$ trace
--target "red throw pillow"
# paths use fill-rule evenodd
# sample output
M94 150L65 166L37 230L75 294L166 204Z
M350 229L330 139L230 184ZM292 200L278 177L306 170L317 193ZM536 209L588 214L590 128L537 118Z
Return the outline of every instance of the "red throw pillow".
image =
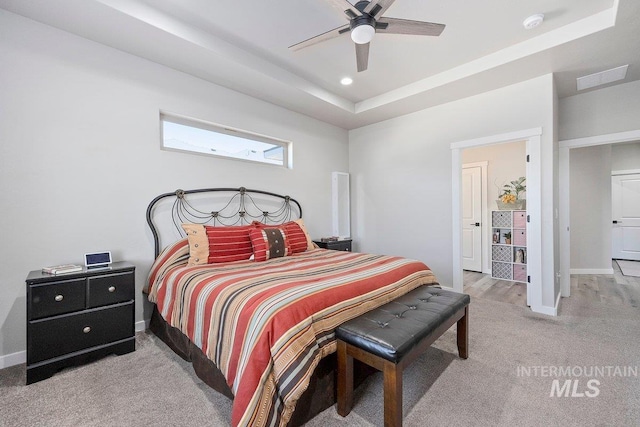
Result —
M233 261L248 260L253 253L253 249L249 235L249 230L255 228L255 225L237 226L224 227L226 226L215 227L198 224L182 224L182 228L186 231L189 243L189 265L199 265L211 263L229 262Z
M209 250L208 263L217 263L243 260L247 260L251 257L253 250L249 234L250 230L255 229L253 225L242 226L220 227L205 226L206 233L209 243Z
M280 227L284 229L286 233L286 237L292 253L297 253L306 251L308 248L308 242L306 234L304 230L300 226L297 222L292 221L281 225Z
M291 254L291 249L288 242L288 238L286 230L282 227L266 227L262 228L254 228L249 231L254 257L254 261L265 261L269 259L286 256Z

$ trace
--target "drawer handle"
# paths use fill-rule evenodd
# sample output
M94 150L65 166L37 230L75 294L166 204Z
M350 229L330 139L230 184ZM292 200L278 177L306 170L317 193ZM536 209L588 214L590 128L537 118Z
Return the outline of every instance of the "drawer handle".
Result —
M89 326L87 326L83 328L83 332L85 333L89 333L91 331L91 327Z
M116 288L115 286L110 286L108 289L109 292L111 293L115 292Z
M57 295L56 295L54 299L58 302L62 301L64 297L62 296L64 295L59 294Z

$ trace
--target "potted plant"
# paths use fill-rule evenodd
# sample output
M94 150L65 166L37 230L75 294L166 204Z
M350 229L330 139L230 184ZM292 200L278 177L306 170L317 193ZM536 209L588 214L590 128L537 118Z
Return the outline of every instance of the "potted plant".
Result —
M512 234L509 230L509 232L503 234L503 235L505 238L505 243L507 244L511 244L511 240Z
M522 193L526 192L525 177L519 177L518 179L504 185L497 201L498 208L501 210L522 210L526 209L526 200L519 197Z

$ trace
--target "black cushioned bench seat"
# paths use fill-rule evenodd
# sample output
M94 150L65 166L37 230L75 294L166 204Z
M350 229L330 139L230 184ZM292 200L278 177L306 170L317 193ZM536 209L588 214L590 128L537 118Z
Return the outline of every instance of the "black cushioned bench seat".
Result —
M335 331L338 342L338 413L344 417L350 412L353 399L353 357L375 368L384 372L385 426L402 426L402 370L407 366L457 321L457 343L459 356L465 360L468 356L468 307L471 299L468 295L444 290L431 286L422 286L389 303L344 323Z

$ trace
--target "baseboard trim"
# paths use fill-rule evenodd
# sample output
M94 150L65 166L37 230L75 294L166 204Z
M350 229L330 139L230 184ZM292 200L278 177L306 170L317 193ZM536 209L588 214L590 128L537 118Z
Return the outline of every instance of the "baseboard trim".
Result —
M599 275L597 274L604 275L610 275L614 274L614 272L613 268L606 268L604 269L570 269L570 274L578 274L587 275L592 274Z
M142 332L149 328L149 320L143 320L135 323L135 332Z
M531 310L534 312L551 316L557 316L561 297L561 293L558 293L554 307L546 306L543 305L539 306L531 306Z
M6 368L24 363L26 363L26 350L2 356L0 356L0 369Z
M548 306L531 306L531 310L536 313L543 314L551 316L557 316L557 308Z
M26 350L2 356L0 356L0 369L6 368L20 364L26 363ZM147 330L149 324L149 320L143 320L135 323L135 332L141 332Z

